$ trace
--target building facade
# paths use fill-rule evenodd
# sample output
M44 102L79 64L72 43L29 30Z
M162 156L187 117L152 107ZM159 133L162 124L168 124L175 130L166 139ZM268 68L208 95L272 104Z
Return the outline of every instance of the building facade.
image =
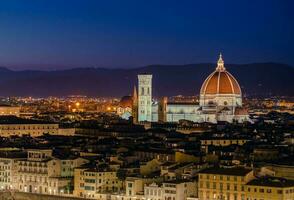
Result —
M80 167L80 168L75 169L74 182L74 195L80 197L98 199L103 198L102 194L108 193L108 194L112 193L116 193L122 190L123 185L121 180L118 179L117 172L113 169L107 168L101 169L84 167Z
M20 115L20 107L16 106L4 105L0 105L0 116L15 116L19 117Z
M243 168L209 168L204 170L199 173L199 190L198 192L199 200L217 199L236 200L246 200L246 196L245 187L246 183L254 179L253 171L249 169Z
M72 184L74 168L78 167L83 164L87 162L87 160L81 158L65 159L60 159L52 156L52 150L29 150L27 158L22 160L17 161L16 181L13 187L16 190L23 192L45 194L60 195L72 192L70 190Z
M13 116L0 116L0 136L5 137L16 136L14 135L20 136L25 135L29 135L33 137L42 136L43 134L47 134L58 135L59 133L59 124L57 123L52 123L43 121L26 119L20 118Z
M288 180L283 178L271 177L260 177L262 178L255 179L246 184L245 191L246 189L246 196L248 200L261 199L268 200L266 199L275 200L290 200L294 199L294 181L292 180Z
M16 183L17 166L18 160L14 158L0 158L0 189L3 190L14 189L13 187Z

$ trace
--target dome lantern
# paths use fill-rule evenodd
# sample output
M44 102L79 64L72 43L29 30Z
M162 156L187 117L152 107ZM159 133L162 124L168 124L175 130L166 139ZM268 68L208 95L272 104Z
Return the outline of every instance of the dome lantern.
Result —
M222 54L220 52L219 58L217 63L217 67L216 70L219 71L225 71L226 70L224 66L224 62L222 58Z

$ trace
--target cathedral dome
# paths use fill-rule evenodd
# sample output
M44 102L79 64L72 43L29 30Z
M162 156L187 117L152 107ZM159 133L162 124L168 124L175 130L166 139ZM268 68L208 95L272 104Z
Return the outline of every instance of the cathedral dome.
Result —
M208 76L202 85L200 92L200 95L213 95L222 94L226 95L228 94L241 95L241 89L236 79L226 70L224 66L224 62L222 58L222 55L220 55L218 62L217 68L216 69L213 73Z
M131 108L133 103L133 99L132 96L125 96L123 97L122 97L119 103L119 107L120 106L124 108L129 107Z

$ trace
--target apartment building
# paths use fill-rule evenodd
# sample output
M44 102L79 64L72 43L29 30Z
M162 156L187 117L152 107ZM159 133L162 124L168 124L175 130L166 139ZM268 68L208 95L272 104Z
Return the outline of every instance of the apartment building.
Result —
M14 185L14 189L24 192L36 193L45 194L60 194L71 193L70 189L72 185L73 176L74 168L79 166L89 161L81 158L65 158L61 159L52 155L52 150L46 150L33 149L27 151L28 157L25 159L17 161L16 181Z
M294 180L289 180L284 178L270 177L261 177L256 179L252 180L245 185L246 197L247 200L293 200L294 198Z
M114 169L110 169L108 165L101 165L97 166L89 165L85 165L75 169L74 174L74 195L80 197L97 199L102 198L101 194L106 193L114 193L123 190L123 182L118 178L117 173Z
M238 200L245 200L246 193L245 192L245 184L254 179L253 170L246 168L234 167L236 168L211 168L205 169L199 172L199 190L198 192L199 196L199 200L217 199Z
M0 116L0 136L3 137L8 137L16 135L20 136L25 135L30 135L33 137L41 136L44 134L52 134L56 135L58 134L59 126L58 124L41 121L26 119L19 118L14 116Z

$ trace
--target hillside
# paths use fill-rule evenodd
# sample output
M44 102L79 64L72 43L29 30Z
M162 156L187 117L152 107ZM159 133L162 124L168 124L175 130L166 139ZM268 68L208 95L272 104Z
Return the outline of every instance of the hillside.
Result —
M198 95L202 83L205 79L215 68L215 64L204 63L202 64L178 65L154 65L132 69L114 69L92 68L79 68L67 70L53 71L14 71L4 68L0 68L0 96L34 96L38 97L55 96L63 96L75 94L80 94L90 96L121 96L131 94L133 86L136 82L136 74L145 72L153 74L153 83L154 87L153 91L155 96L168 96L181 94L186 95ZM226 68L236 77L244 93L248 95L294 95L294 68L287 65L275 63L255 63L242 65L230 64L226 64Z

